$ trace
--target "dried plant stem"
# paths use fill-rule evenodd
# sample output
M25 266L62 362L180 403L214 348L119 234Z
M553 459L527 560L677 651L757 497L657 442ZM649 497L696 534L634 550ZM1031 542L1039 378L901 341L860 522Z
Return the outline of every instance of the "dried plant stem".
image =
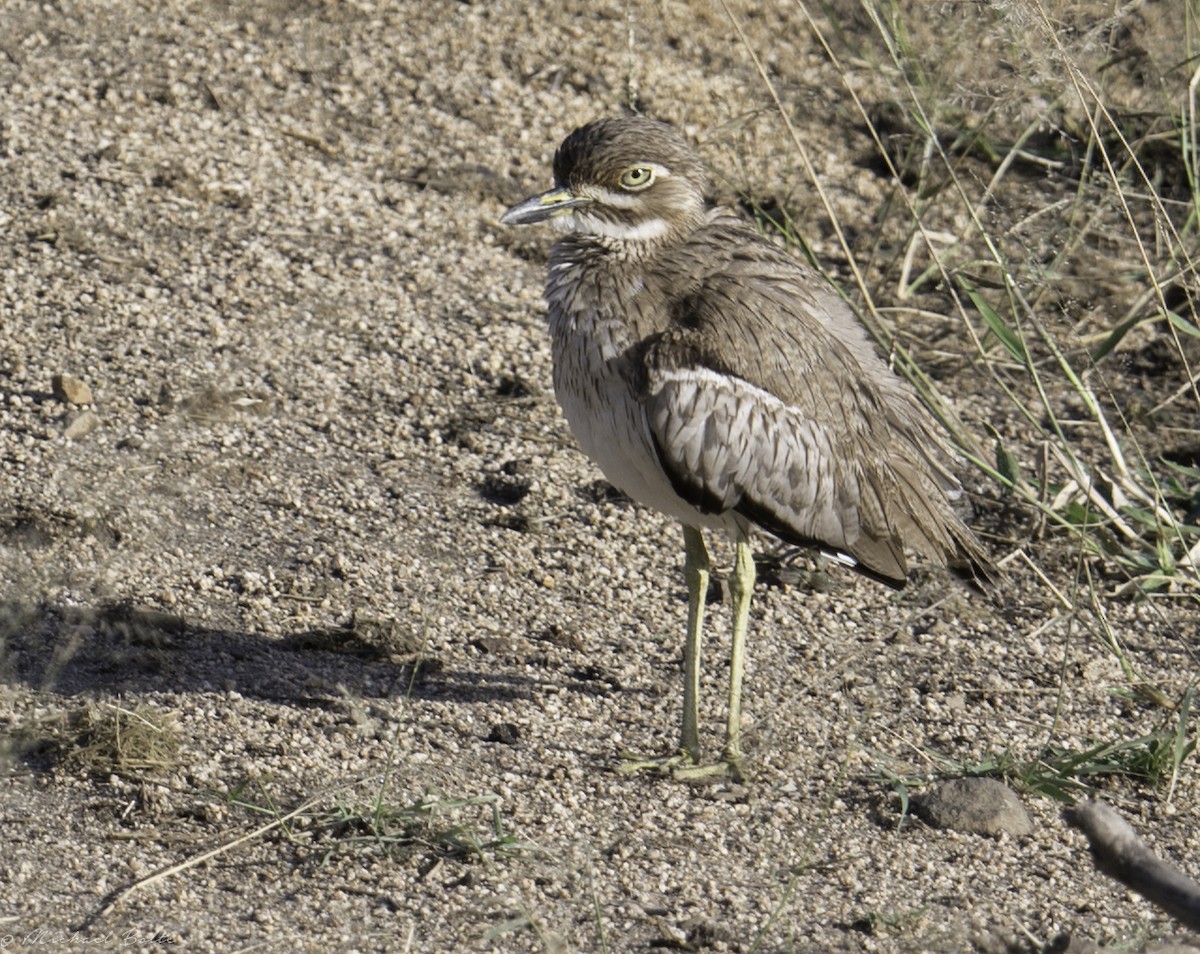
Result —
M1087 836L1098 869L1117 880L1166 912L1191 930L1200 930L1200 885L1154 854L1137 835L1131 826L1111 808L1102 802L1090 800L1081 803L1065 813L1066 821Z

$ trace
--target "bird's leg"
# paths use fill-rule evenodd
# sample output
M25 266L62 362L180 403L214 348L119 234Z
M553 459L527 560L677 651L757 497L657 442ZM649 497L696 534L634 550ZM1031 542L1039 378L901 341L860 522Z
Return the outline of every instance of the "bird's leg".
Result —
M740 768L741 688L745 665L745 648L750 606L756 574L756 569L751 550L747 540L739 538L736 544L736 559L731 588L733 604L733 624L731 646L730 679L728 701L728 717L724 755L725 762L730 766L731 774L740 777L742 773Z
M701 774L712 774L713 766L699 766L701 751L699 736L699 704L700 662L704 614L711 567L710 559L700 529L684 525L685 558L684 571L688 589L688 618L684 657L684 682L682 724L679 750L671 756L651 759L632 757L619 768L624 773L631 773L646 769L663 772L672 772L678 775L698 770Z
M745 647L750 605L756 572L748 540L740 537L736 543L736 560L731 582L733 606L733 623L726 739L722 760L716 763L702 764L699 737L699 703L700 664L705 606L710 573L710 559L700 530L684 525L685 573L689 597L688 622L684 656L684 684L681 740L678 754L664 758L630 760L620 770L629 773L645 769L671 773L676 779L693 780L724 776L739 782L745 779L741 764L740 735L741 686L745 663Z
M694 763L699 763L701 752L699 738L699 692L703 621L710 574L710 559L700 530L686 525L683 528L685 544L685 577L688 589L688 613L687 632L684 655L684 683L681 740L681 752Z
M675 778L694 779L724 775L738 782L746 781L741 762L740 735L741 687L745 665L745 647L751 598L756 574L756 570L748 540L739 537L736 543L736 559L730 587L733 604L733 621L728 702L728 718L725 745L721 762L715 764L684 766L674 770ZM688 728L687 691L685 682L685 702L684 725L685 747ZM696 630L696 656L699 648L699 626ZM689 624L689 646L693 629Z

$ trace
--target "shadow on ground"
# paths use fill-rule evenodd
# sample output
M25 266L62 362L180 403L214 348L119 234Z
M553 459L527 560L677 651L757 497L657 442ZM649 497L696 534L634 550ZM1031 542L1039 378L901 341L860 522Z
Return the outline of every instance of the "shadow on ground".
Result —
M390 621L354 619L344 627L308 629L280 637L189 625L184 617L122 603L76 606L9 603L0 605L0 680L67 697L102 693L141 693L235 692L248 698L300 706L324 706L347 695L378 699L402 696L457 702L480 702L529 698L542 680L488 669L479 672L449 669Z

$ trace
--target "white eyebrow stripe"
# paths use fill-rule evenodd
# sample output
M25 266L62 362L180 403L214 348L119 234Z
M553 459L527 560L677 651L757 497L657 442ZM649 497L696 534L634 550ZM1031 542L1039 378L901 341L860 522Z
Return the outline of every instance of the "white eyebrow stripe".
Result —
M627 209L634 207L639 202L637 195L613 191L600 187L592 187L588 189L588 196L598 203L616 208Z

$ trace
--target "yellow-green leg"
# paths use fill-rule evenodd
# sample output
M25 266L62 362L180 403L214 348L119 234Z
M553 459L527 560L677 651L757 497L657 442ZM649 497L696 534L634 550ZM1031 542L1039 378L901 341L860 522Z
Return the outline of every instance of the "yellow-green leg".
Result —
M685 553L685 577L688 589L688 619L684 658L684 683L681 740L680 751L694 763L700 762L699 719L700 661L702 645L703 621L709 581L711 564L701 531L684 525Z
M751 550L747 540L739 538L736 544L736 554L734 570L730 583L733 611L726 739L721 761L713 764L687 766L675 769L674 773L677 778L698 778L725 774L739 783L745 780L741 762L740 732L741 720L741 689L745 666L745 651L750 605L756 573ZM685 729L687 716L685 707Z
M688 622L684 656L684 683L681 740L678 754L665 758L630 761L621 770L631 772L646 768L673 773L676 778L689 779L726 775L739 782L744 780L740 739L741 715L741 690L745 667L747 630L756 570L748 540L741 536L737 541L734 571L730 582L733 610L728 708L725 744L721 761L702 765L699 737L699 691L703 622L710 571L710 560L700 530L684 525L685 551L685 569L689 598Z
M686 771L698 766L701 756L699 736L699 704L700 662L704 613L710 574L711 562L700 530L684 524L685 559L684 572L688 590L688 613L687 632L684 653L684 683L681 737L678 752L665 758L632 758L621 766L620 772L631 773L646 769L668 772Z
M756 576L756 570L749 544L746 540L739 538L736 545L736 561L731 587L733 603L733 624L731 646L730 679L728 702L728 716L724 754L724 760L730 766L731 774L741 778L741 755L740 740L741 714L741 689L745 665L745 650L751 600Z

